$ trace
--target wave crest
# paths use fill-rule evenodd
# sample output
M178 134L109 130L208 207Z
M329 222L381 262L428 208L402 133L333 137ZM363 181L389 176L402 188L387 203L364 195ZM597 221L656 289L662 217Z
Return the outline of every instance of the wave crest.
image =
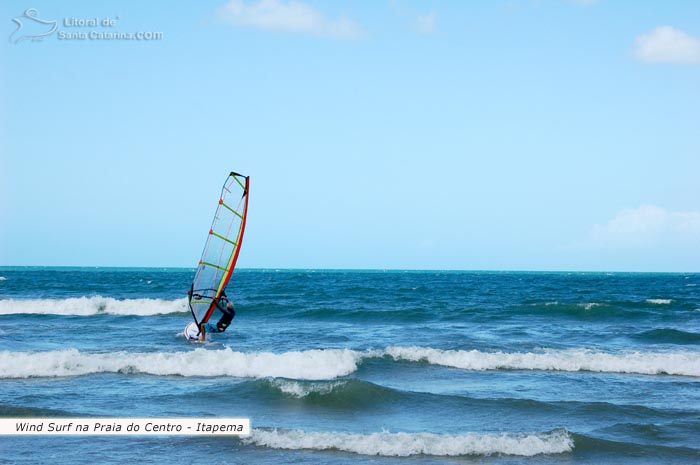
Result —
M82 316L103 315L122 315L149 316L176 313L188 313L187 302L186 298L171 300L141 298L143 299L129 299L119 300L108 297L95 296L93 297L86 297L59 299L10 299L0 300L0 315L19 314L44 314Z
M228 376L246 378L287 378L280 381L270 381L270 387L287 395L301 398L313 395L323 395L340 390L353 392L353 384L300 384L290 380L330 380L352 374L364 360L388 357L398 361L420 362L468 370L531 370L576 372L580 371L655 375L662 374L700 377L700 352L688 351L663 352L605 353L584 349L552 350L518 353L447 350L419 347L390 347L382 350L358 351L347 349L319 349L279 353L263 352L246 353L234 351L229 348L214 350L200 348L184 352L133 353L129 352L97 353L85 353L74 349L42 352L0 352L0 378L58 377L105 373L133 374L138 373L166 376Z
M490 455L499 454L522 456L571 452L575 443L569 433L562 429L546 433L508 433L494 434L482 433L448 434L391 432L379 432L368 434L363 434L340 432L308 432L300 430L275 430L253 429L250 436L242 438L242 442L277 449L297 450L301 449L324 450L336 450L365 455L405 457L415 455L446 456Z
M301 382L293 379L275 378L266 380L266 384L273 389L278 391L285 395L295 398L301 399L310 396L323 396L331 394L338 389L346 386L350 382L345 380L329 382Z
M663 299L655 298L653 299L646 299L646 302L651 304L660 305L668 305L672 303L674 299Z
M633 335L632 337L654 343L687 344L700 344L700 333L680 330L672 328L656 328L658 329L649 330Z
M395 360L422 362L456 368L481 371L486 370L532 370L576 372L581 371L656 375L661 374L692 376L700 376L700 353L687 351L669 352L639 352L616 354L597 352L588 349L546 350L536 353L515 353L454 350L445 350L417 347L389 347L384 352Z
M346 375L356 370L360 355L354 351L339 349L296 351L277 354L266 352L245 353L232 351L231 349L211 350L199 348L188 352L132 353L122 352L100 354L84 353L74 349L44 352L0 352L0 378L56 377L85 375L98 373L147 374L166 376L229 376L247 378L279 377L301 379L331 379Z

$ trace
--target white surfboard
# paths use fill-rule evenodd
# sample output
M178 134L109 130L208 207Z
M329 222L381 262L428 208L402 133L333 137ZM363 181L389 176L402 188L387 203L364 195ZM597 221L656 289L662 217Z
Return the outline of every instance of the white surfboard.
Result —
M190 322L185 328L183 333L186 338L190 341L194 342L198 342L200 340L199 335L199 330L197 326L194 322Z

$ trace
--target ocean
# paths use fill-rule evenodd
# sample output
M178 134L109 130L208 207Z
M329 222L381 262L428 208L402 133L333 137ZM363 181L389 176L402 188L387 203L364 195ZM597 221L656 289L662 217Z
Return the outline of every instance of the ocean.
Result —
M0 464L44 464L145 463L162 464L558 464L700 464L700 274L292 270L237 270L226 292L236 304L237 316L226 334L213 334L205 344L191 344L180 333L191 319L185 297L194 273L191 269L2 267L0 271L0 417L250 417L252 433L245 437L131 436L0 436Z

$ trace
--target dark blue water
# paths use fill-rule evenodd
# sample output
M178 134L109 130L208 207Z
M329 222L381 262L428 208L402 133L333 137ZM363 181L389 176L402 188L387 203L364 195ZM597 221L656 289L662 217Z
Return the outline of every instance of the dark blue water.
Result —
M114 269L0 268L0 417L116 416L121 417L250 417L254 432L248 437L0 437L0 463L128 463L147 459L152 463L487 463L491 464L628 463L700 463L700 274L671 274L237 270L227 292L236 303L237 315L231 328L204 344L190 344L180 334L190 318L184 297L194 273L190 269Z

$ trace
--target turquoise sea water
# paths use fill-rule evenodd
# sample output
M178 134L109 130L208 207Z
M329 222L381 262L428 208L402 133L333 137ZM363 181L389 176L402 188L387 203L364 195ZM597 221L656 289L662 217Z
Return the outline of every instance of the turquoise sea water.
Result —
M0 417L181 417L249 417L254 431L249 437L0 437L0 463L131 463L148 459L148 463L308 463L373 464L464 463L497 464L700 463L700 274L550 273L484 272L267 270L237 270L227 292L236 303L237 316L231 328L202 345L189 343L179 334L190 319L185 298L194 271L183 269L0 268Z

